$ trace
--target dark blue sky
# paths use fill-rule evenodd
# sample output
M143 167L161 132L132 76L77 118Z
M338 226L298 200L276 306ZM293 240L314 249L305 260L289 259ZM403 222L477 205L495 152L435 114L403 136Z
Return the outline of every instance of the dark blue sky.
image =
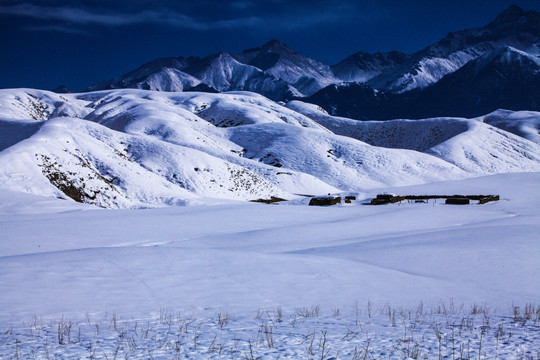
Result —
M294 49L320 61L333 64L358 51L371 52L397 50L409 53L419 50L439 40L449 32L483 26L512 4L516 4L524 9L540 11L540 1L536 0L355 0L303 0L295 1L273 0L238 0L234 1L212 0L95 0L89 1L27 0L0 0L0 88L25 87L48 89L64 84L73 90L80 90L97 81L117 77L157 57L198 55L203 56L222 51L233 53L261 45L271 39L278 39Z

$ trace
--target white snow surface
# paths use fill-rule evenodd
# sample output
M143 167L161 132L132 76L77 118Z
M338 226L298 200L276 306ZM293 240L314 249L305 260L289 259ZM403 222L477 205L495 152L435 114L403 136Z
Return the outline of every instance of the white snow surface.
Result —
M408 359L420 356L451 358L461 351L474 357L518 359L539 357L540 332L537 305L540 298L540 211L540 145L523 129L536 128L536 113L499 111L477 119L441 118L415 121L361 122L330 116L316 106L293 101L285 108L258 95L244 92L217 94L117 90L63 95L32 89L0 89L0 358L216 358L363 358ZM407 195L438 194L498 194L501 201L457 207L438 201L371 206L363 204L380 192ZM356 201L331 207L310 207L304 194L327 194L356 195ZM245 202L274 195L291 201L270 205Z
M523 137L540 145L540 113L532 111L520 111L498 110L478 119L486 123Z
M517 359L525 355L536 356L540 337L538 320L521 320L522 309L512 321L512 305L535 304L539 298L540 214L538 210L540 173L518 173L408 187L378 189L358 196L361 200L382 191L400 194L477 193L501 194L501 201L482 205L457 206L440 203L363 206L361 202L333 207L308 207L305 201L276 205L225 202L194 206L136 210L106 210L72 202L5 190L0 191L0 291L1 356L77 358L110 358L115 352L129 358L170 358L179 353L193 358L242 358L253 352L262 358L321 358L323 335L330 355L349 358L367 346L372 358L404 359L408 341L429 358L437 357L437 328L443 333L441 352L447 357L460 349L491 358ZM315 343L310 353L310 335ZM64 329L70 322L74 329Z
M534 137L530 135L537 120L534 112L514 112L502 110L478 119L452 118L437 118L418 120L360 121L331 116L318 106L297 101L287 103L288 107L310 117L336 134L348 136L375 146L414 150L432 155L454 165L470 174L484 174L527 171L539 171L538 166L540 159L540 148ZM518 124L519 132L509 126L510 122ZM496 120L502 117L507 120Z
M164 68L158 72L154 73L146 78L144 81L136 83L135 87L149 90L160 91L182 91L185 89L189 89L198 85L202 82L201 81L190 75L176 69Z
M398 93L402 93L408 91L419 88L424 88L435 83L441 79L446 75L454 72L470 61L475 59L483 54L486 50L482 49L469 48L464 50L445 55L444 57L428 56L422 58L413 64L407 64L407 66L400 67L374 78L370 83L376 88Z
M0 194L0 283L2 287L0 306L2 316L22 316L36 314L56 314L84 311L113 311L134 314L157 310L161 307L222 307L232 310L253 310L259 307L280 305L296 307L318 304L322 306L349 306L356 300L414 306L420 301L431 303L453 299L467 304L486 303L495 306L509 305L513 301L537 301L540 296L539 261L540 244L537 235L540 229L540 216L538 210L540 172L496 175L466 180L419 185L411 187L379 189L359 195L359 200L369 198L382 191L404 194L500 194L501 200L487 205L449 206L442 202L425 204L396 204L385 206L363 206L360 201L335 207L307 207L307 199L291 204L272 205L226 202L192 206L137 210L102 210L69 201L3 190Z
M378 187L408 185L506 172L540 171L540 144L477 120L440 118L412 121L362 122L329 116L315 106L295 101L285 107L254 93L234 92L222 94L194 93L172 93L127 89L63 95L32 89L0 90L0 188L54 197L69 198L107 208L133 208L193 204L208 198L245 200L268 199L273 196L291 200L302 194L315 195L366 190Z

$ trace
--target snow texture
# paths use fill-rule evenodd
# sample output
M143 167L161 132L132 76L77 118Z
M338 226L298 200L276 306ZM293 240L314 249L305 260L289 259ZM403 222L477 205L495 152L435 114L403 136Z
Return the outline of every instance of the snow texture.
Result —
M500 111L475 119L449 118L360 122L331 116L316 106L295 101L285 107L254 93L168 93L129 89L63 95L32 89L0 90L0 353L1 358L261 358L458 358L538 358L540 336L538 315L540 232L540 146L531 133L537 126L537 113ZM413 194L500 194L501 200L483 205L446 205L439 201L363 206L378 193ZM355 195L353 203L326 207L308 207L309 195L330 195ZM269 205L245 201L281 197L290 201Z
M536 302L540 295L538 252L540 224L538 208L540 172L497 175L460 181L436 183L404 188L386 188L359 195L360 201L382 191L406 194L447 193L500 193L501 201L484 205L457 206L431 202L427 204L406 203L383 206L362 206L362 201L327 208L309 207L304 199L293 204L271 205L224 202L197 206L139 210L105 210L78 203L6 190L0 191L0 356L32 358L101 358L119 356L130 358L170 358L176 356L200 358L244 358L248 356L271 358L347 358L369 354L369 358L412 359L415 354L431 358L456 356L517 359L538 357L539 323Z
M329 116L312 105L295 101L284 107L254 93L234 92L223 94L196 93L168 93L128 89L64 95L30 89L1 90L0 125L4 132L0 142L0 178L3 188L54 197L66 198L107 208L128 208L155 207L194 203L206 198L246 200L269 199L273 196L291 200L302 194L316 195L351 191L356 192L378 187L408 185L489 174L524 171L540 171L540 144L476 120L443 118L415 121L361 122Z

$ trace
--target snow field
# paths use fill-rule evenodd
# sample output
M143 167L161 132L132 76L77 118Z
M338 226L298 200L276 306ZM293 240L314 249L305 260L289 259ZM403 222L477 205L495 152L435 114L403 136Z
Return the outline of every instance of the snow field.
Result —
M540 359L540 308L532 304L516 305L499 314L484 305L458 306L450 302L428 307L421 303L413 309L396 308L388 304L378 306L369 302L361 305L357 303L347 308L320 309L317 305L288 310L278 306L272 309L259 309L255 312L238 316L224 309L207 308L194 311L161 309L158 314L143 318L123 318L115 314L85 314L75 318L63 318L47 320L35 315L27 324L0 324L0 355L9 358L42 359L105 359L118 358L131 359L140 358L163 359L199 358L214 359L339 359L483 359Z
M512 303L535 303L540 297L540 266L538 262L540 221L536 206L540 199L538 173L498 175L455 182L444 182L404 188L387 188L380 191L413 194L440 193L470 194L490 192L501 195L501 201L484 205L452 206L439 203L419 204L405 203L386 206L365 206L360 202L327 208L308 207L306 199L289 204L267 205L208 200L205 205L138 210L92 210L92 206L12 192L1 192L0 251L1 316L8 320L26 318L36 314L57 316L88 311L138 316L153 312L160 308L222 308L239 313L281 305L287 309L313 305L344 308L357 301L396 304L405 308L415 307L421 301L428 305L453 300L464 305L485 304L492 308L509 308ZM368 199L376 193L358 195L360 199Z

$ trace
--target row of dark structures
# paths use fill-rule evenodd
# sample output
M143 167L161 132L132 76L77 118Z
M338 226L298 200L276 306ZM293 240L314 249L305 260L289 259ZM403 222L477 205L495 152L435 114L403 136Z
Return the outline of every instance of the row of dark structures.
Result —
M499 195L405 195L405 196L390 194L379 194L369 202L370 205L379 205L399 203L403 201L418 203L427 203L433 199L444 199L446 204L463 205L467 205L471 203L471 201L478 201L478 204L485 204L494 201L499 201L500 199ZM342 196L335 196L330 195L326 196L315 196L310 199L309 206L328 206L340 204L342 201ZM272 196L270 199L262 199L252 200L252 202L260 202L270 204L287 200ZM356 200L356 196L349 195L344 197L344 203L351 203Z
M391 194L380 194L371 200L370 205L380 205L392 203L398 203L404 201L419 203L426 203L432 199L445 199L445 204L463 205L467 205L471 203L471 201L478 201L478 204L485 204L494 201L499 201L500 199L499 195L408 195L404 196Z
M311 198L309 204L309 206L321 206L336 205L341 203L342 199L342 197L338 196L317 196ZM346 203L352 203L352 201L356 201L356 196L349 195L351 196L345 196L344 201Z

